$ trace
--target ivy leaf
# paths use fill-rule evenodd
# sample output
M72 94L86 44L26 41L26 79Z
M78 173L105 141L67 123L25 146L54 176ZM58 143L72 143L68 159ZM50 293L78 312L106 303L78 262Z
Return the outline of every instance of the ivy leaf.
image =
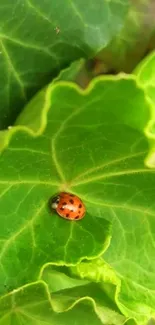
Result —
M40 0L25 0L21 1L13 0L10 5L10 0L1 0L0 9L0 28L1 32L0 53L1 62L0 67L1 104L0 107L0 129L12 124L16 117L23 107L37 90L44 86L63 67L75 60L81 57L88 57L92 56L105 47L115 34L122 28L128 9L128 0L123 1L111 0L113 1L99 0L98 2L90 1L86 7L84 2L74 0L70 1L57 0L56 2L49 0L44 1Z
M20 324L35 325L51 325L51 323L57 325L63 324L66 325L73 325L73 319L76 320L76 324L80 325L84 319L86 325L92 324L95 325L102 325L102 323L94 311L93 302L89 301L85 303L81 302L76 306L67 312L61 313L57 313L53 310L54 304L51 298L46 285L42 282L38 282L24 287L0 299L0 321L2 325L11 324L22 325Z
M32 100L21 114L15 126L9 131L1 133L1 146L3 150L0 160L0 185L1 192L0 207L2 224L0 232L1 236L0 267L1 292L4 292L4 282L9 287L17 288L19 286L39 279L39 272L47 262L57 265L64 265L77 264L83 259L91 259L103 254L109 244L110 234L110 223L113 223L112 241L104 256L105 261L112 267L115 274L121 281L120 303L122 307L121 312L127 317L133 317L141 323L147 320L154 312L155 301L152 289L155 282L153 270L154 266L154 211L155 207L153 198L155 185L155 175L153 169L149 169L143 164L148 151L148 144L145 134L146 129L151 117L150 107L142 88L138 86L136 77L121 75L116 77L102 77L94 80L86 90L82 90L72 83L62 81L52 84L41 92ZM86 217L78 222L68 222L49 211L47 203L50 196L62 190L68 191L80 196L86 205L87 211Z
M130 325L135 323L123 316L118 310L117 306L110 301L109 297L104 294L101 287L86 280L77 279L70 275L66 275L67 268L58 267L47 266L43 271L42 278L45 282L42 281L42 280L13 291L0 299L0 320L1 324L14 324L19 325L23 324L32 325L35 323L36 325L49 324L61 325L60 324L69 325L73 324L73 320L78 325L82 323L87 325L91 322L92 325L114 324L117 325L123 324Z
M114 285L110 284L112 280L115 282L116 277L112 270L100 259L96 259L91 262L83 262L73 267L59 267L51 265L46 266L42 271L41 279L45 281L48 285L55 312L61 312L66 311L66 312L81 302L85 303L92 302L94 306L94 312L96 313L102 324L123 324L127 321L126 317L122 314L114 301L115 300L114 296L115 294ZM103 289L105 283L109 285L110 290L109 290L108 295ZM113 292L113 299L110 298L109 292ZM80 303L80 308L82 305Z
M29 112L31 109L34 130L24 126L13 127L10 131L1 132L1 144L3 148L3 152L0 162L0 172L1 200L0 205L2 210L3 223L1 235L1 249L0 258L1 262L0 277L0 289L2 294L6 290L14 289L37 278L43 264L51 261L56 264L74 264L85 258L89 259L101 254L106 249L109 244L110 236L110 223L104 219L100 221L92 215L87 213L84 219L78 222L67 222L52 212L49 207L49 199L58 192L62 190L71 191L64 178L56 158L55 136L57 131L53 129L54 124L60 128L64 118L60 114L61 123L57 116L58 110L54 108L55 113L50 109L48 116L48 122L46 127L43 131L43 124L45 124L47 112L46 102L41 101L45 96L47 89L45 89L29 104L19 119L21 123L24 117L25 123L29 121L30 116ZM74 71L76 66L75 62L70 69ZM12 267L10 270L10 255L12 259ZM35 131L38 129L40 136L36 136ZM4 166L7 160L6 169L4 173ZM65 72L60 75L66 78ZM39 109L43 111L39 116ZM65 110L66 116L70 113ZM50 105L50 99L48 105Z

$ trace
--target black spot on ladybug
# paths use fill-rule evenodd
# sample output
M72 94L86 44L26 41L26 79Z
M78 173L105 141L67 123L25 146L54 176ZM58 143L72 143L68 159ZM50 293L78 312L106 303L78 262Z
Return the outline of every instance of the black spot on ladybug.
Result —
M68 204L65 202L62 203L64 207L66 205Z
M79 204L79 208L82 208L82 204Z
M72 212L74 212L74 210L69 210Z
M62 207L59 209L63 211L65 209Z
M76 216L75 219L79 219L79 216Z
M69 216L69 214L66 214L67 219Z
M75 200L71 199L68 201L72 204L74 204L74 201Z

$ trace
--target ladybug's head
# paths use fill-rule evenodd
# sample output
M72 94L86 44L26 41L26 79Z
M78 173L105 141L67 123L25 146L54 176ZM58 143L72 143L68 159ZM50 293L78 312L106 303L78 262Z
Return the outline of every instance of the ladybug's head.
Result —
M57 209L59 201L60 201L60 196L56 196L52 198L51 201L51 205L52 209Z

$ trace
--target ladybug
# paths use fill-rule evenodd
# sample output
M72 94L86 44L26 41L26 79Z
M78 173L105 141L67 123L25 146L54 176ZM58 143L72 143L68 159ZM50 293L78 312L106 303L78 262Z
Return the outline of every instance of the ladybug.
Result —
M69 220L79 220L83 218L85 214L86 210L84 205L80 198L77 196L69 193L63 192L61 192L56 196L51 199L50 203L50 207L53 209L62 217Z

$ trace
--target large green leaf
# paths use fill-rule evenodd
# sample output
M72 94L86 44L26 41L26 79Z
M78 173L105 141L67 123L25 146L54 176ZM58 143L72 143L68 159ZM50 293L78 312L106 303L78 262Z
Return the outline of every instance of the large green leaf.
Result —
M113 223L113 234L111 244L104 256L105 260L113 267L113 271L121 282L121 290L119 298L122 313L127 317L134 317L141 323L147 320L154 312L155 301L153 287L155 282L154 273L154 221L155 207L153 198L155 185L155 177L154 170L145 167L144 162L148 149L148 145L144 132L151 118L150 107L143 91L137 84L136 78L123 75L116 77L99 78L91 84L87 90L83 91L72 83L62 82L52 84L33 99L21 114L15 126L8 131L1 132L1 146L3 150L0 160L0 193L1 228L0 271L1 293L5 291L4 284L8 290L38 279L39 272L45 263L50 262L56 265L66 265L75 264L84 258L90 259L102 254L109 244L109 221ZM79 195L87 206L87 216L79 222L68 222L51 213L48 209L48 201L51 195L61 190L69 191Z
M128 8L128 0L119 1L117 0L108 1L104 0L98 0L97 3L91 0L85 5L84 1L75 0L69 1L65 0L48 0L44 1L40 0L24 0L20 1L14 0L1 0L0 5L0 35L1 39L0 46L0 56L1 60L0 69L1 103L0 108L0 129L12 124L21 108L35 92L44 85L65 65L80 57L88 57L93 55L106 46L112 38L122 27Z
M1 251L0 255L1 263L0 279L1 284L0 288L2 292L7 289L15 288L36 278L43 264L52 261L57 264L67 264L76 263L83 258L91 258L102 253L109 243L110 235L110 224L104 219L100 221L95 217L87 213L85 218L78 223L67 222L56 215L53 215L48 206L50 197L59 191L63 189L67 190L67 184L57 161L55 142L57 136L64 118L64 113L68 118L69 111L69 107L63 111L61 117L58 104L54 111L50 109L48 116L48 122L45 130L43 131L46 122L46 116L50 103L51 89L47 90L48 99L44 101L46 90L41 92L27 107L20 118L22 124L23 117L26 123L30 118L33 123L33 133L38 127L38 132L43 133L41 137L37 137L30 135L30 129L19 127L15 127L8 131L1 132L1 144L5 139L4 144L10 141L9 146L2 154L0 164L1 210L1 214L3 218L3 224L1 230ZM72 156L67 163L68 168L72 168ZM62 153L62 144L59 149ZM38 114L42 109L42 115ZM77 246L80 240L80 247ZM59 96L55 96L59 101ZM10 269L10 261L12 266ZM61 124L59 119L62 119Z

